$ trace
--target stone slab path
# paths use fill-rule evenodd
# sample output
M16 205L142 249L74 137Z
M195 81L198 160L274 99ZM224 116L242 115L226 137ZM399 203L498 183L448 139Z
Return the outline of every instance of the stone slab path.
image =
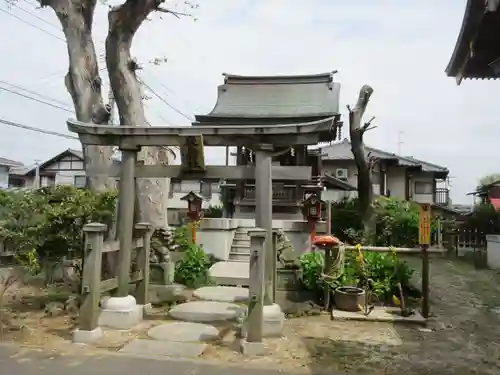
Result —
M231 302L229 303L238 302L248 302L249 294L249 289L247 288L227 286L209 286L200 288L194 291L193 296L201 300L211 301L226 302Z
M213 326L205 324L188 322L173 322L171 323L163 324L155 327L149 330L148 335L150 338L161 341L186 342L191 342L202 341L202 342L214 340L219 338L219 330Z
M194 301L176 305L169 312L170 316L176 319L192 322L215 322L235 320L238 316L245 313L246 308L233 303L210 301Z
M200 356L205 349L206 343L169 342L167 341L159 341L147 339L135 339L120 350L120 352L124 353L142 355L155 355L172 357L195 358Z
M120 351L124 353L155 355L172 357L195 358L200 356L206 348L205 342L219 338L219 331L216 327L209 325L197 323L183 322L171 322L154 327L148 331L149 339L135 339L123 347Z

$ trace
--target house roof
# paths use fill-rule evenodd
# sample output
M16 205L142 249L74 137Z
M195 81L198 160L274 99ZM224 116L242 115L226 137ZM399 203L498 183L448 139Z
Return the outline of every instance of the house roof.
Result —
M500 78L500 71L493 69L492 63L500 58L500 13L498 0L468 0L467 3L461 27L451 59L445 71L448 77L456 77L458 85L463 78L478 79L496 79Z
M478 187L475 191L465 194L467 195L476 195L487 194L490 188L491 188L494 186L500 185L500 179L498 180L492 181L492 182Z
M373 157L384 160L392 160L400 166L418 168L425 172L433 172L442 174L446 176L450 171L445 167L417 159L411 156L400 156L393 153L370 147L365 146L366 151ZM320 147L323 154L322 160L326 161L331 160L354 160L349 140L346 137L343 141Z
M310 121L339 115L339 100L340 84L333 82L333 73L323 73L311 75L279 76L245 76L224 74L224 84L218 87L217 101L214 108L208 115L197 115L195 125L211 124L215 122L222 123L232 123L245 121L250 124L252 119L256 122L277 123L293 122L298 119Z
M0 166L15 167L19 167L23 165L23 163L9 159L0 157Z
M350 184L327 173L324 173L325 181L326 185L334 187L340 190L347 191L356 191L357 189L356 187Z
M78 150L72 149L70 148L58 154L39 165L39 169L42 170L60 159L65 156L72 155L82 160L83 160L83 152ZM22 173L17 173L15 174L31 175L36 173L36 166L27 170Z

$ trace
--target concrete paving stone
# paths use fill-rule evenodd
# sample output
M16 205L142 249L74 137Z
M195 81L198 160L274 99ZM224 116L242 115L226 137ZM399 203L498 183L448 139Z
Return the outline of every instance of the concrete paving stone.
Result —
M185 342L208 341L214 340L219 338L219 331L215 326L200 323L186 322L173 322L164 324L154 327L148 331L148 336L156 340L174 342Z
M203 352L207 344L201 343L171 342L146 339L136 339L131 342L122 348L119 352L140 355L153 355L188 358L198 358Z
M247 302L249 297L249 289L247 288L236 287L226 286L206 286L198 289L194 291L193 295L197 298L204 300L210 301L229 302Z
M238 316L246 311L246 308L233 303L209 301L195 301L177 305L169 311L170 316L176 319L192 322L212 322L233 320Z

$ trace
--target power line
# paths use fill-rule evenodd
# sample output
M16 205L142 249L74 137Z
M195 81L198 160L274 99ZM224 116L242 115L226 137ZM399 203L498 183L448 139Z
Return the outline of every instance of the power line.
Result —
M54 102L59 104L62 106L68 106L68 103L66 103L50 97L46 95L40 94L34 91L25 88L19 85L14 84L7 81L1 80L0 79L0 83L2 83L18 89L29 93Z
M5 125L23 129L32 131L44 134L56 136L60 137L74 140L78 140L79 138L78 137L66 134L48 130L43 129L32 126L25 125L15 122L10 121L3 119L0 118L0 123L4 124Z
M31 16L52 27L59 31L62 31L61 28L48 21L25 9L20 7L18 4L14 3L10 3L10 5L15 7L22 11L22 12L26 13ZM34 5L25 0L22 0L26 3L30 5Z
M73 114L75 112L74 111L64 107L54 104L48 102L40 99L35 98L31 96L21 93L15 91L4 87L0 86L0 89L25 98L31 100L35 101L42 104L68 112Z
M66 43L66 41L62 38L43 29L9 12L4 9L0 8L0 11L5 13L13 17L21 22L26 24L32 27L37 29L42 32L55 38Z
M185 118L190 121L193 121L193 119L169 103L163 98L158 94L148 85L141 79L138 79L139 83L143 85L153 94L166 105L177 113L181 115Z

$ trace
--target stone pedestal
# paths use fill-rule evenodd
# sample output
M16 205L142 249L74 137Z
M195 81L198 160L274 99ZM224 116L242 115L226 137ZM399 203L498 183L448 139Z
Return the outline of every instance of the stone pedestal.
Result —
M242 354L248 357L260 356L265 354L266 353L265 348L265 346L263 342L249 342L245 340L247 339L242 339L240 342L240 349Z
M281 337L282 335L285 317L283 312L278 304L271 304L263 307L263 332L262 336L267 338L272 337ZM241 335L243 338L247 337L248 327L248 322L245 320L241 326Z
M271 305L265 305L263 308L263 337L281 337L282 335L285 317L283 312L278 304L275 303Z
M102 310L98 321L98 325L118 329L130 329L139 323L143 317L143 305L137 305L135 298L130 295L123 297L112 297L101 300Z
M88 331L77 329L73 332L73 341L74 343L83 344L90 344L94 343L98 341L102 338L103 334L102 328L98 327L91 331Z

